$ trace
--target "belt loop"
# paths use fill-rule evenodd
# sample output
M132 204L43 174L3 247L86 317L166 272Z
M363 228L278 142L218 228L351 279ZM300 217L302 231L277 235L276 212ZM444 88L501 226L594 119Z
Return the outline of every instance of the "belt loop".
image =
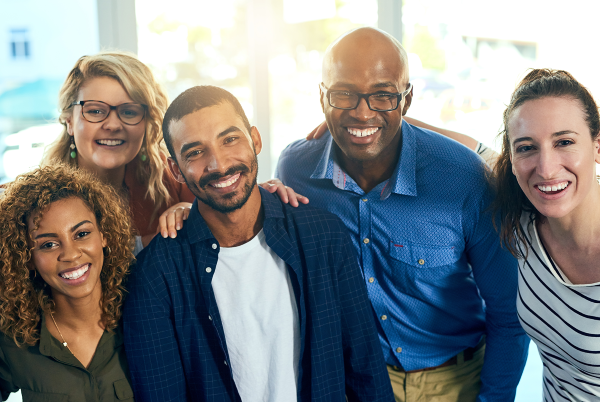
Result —
M465 359L464 352L465 351L461 351L461 352L457 354L457 361L456 365L458 366L464 363L464 357Z

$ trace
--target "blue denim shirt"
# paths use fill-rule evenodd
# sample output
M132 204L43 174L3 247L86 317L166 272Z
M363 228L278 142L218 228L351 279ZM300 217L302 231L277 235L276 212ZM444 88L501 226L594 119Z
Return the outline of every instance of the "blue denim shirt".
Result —
M125 346L136 400L148 402L185 401L240 401L233 377L222 323L211 283L217 264L220 247L197 209L197 199L183 228L175 239L157 237L141 252L128 284L129 294L125 303L124 318ZM296 297L300 323L301 341L298 393L298 401L344 402L346 393L351 401L393 401L392 390L378 343L375 326L365 287L351 242L343 223L331 213L306 206L296 209L281 203L276 196L260 188L264 215L263 230L269 247L286 262Z
M378 318L379 341L387 363L413 370L440 365L466 348L475 346L483 334L487 335L485 362L481 376L482 384L479 401L512 401L526 360L528 340L519 324L516 312L517 274L517 261L501 246L488 209L492 196L485 175L484 163L476 154L460 144L436 133L415 127L403 121L400 159L391 177L366 194L336 162L335 145L329 133L317 140L300 140L289 145L280 156L276 176L299 193L308 197L311 205L327 209L340 217L349 230L362 268L370 300Z

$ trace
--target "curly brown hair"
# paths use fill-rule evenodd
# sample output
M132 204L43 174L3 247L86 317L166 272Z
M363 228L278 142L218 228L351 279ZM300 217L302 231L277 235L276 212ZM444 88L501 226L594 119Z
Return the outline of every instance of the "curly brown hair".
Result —
M513 112L526 102L547 97L557 97L578 100L593 140L600 136L600 116L597 105L589 91L569 73L563 70L546 69L532 69L517 86L503 115L503 129L498 136L502 138L502 150L494 169L492 178L496 188L496 196L492 206L493 210L500 216L500 236L503 244L516 258L526 258L527 248L522 253L516 243L526 244L524 230L519 223L523 212L532 214L529 224L544 218L529 200L519 185L515 176L512 171L511 152L511 147L509 135L509 122ZM499 226L495 220L494 225Z
M0 199L0 300L0 331L13 339L17 345L34 344L39 340L39 324L42 312L51 313L54 307L49 287L35 271L32 261L32 240L28 228L28 218L36 213L33 223L37 226L44 212L56 201L74 197L81 199L95 215L98 227L106 240L109 255L104 258L104 263L100 276L102 291L100 306L102 311L101 320L106 329L111 331L116 328L120 319L125 291L124 281L129 271L129 267L133 259L133 235L128 208L124 205L113 189L83 170L57 162L52 165L36 169L31 172L18 176L14 182L8 184Z

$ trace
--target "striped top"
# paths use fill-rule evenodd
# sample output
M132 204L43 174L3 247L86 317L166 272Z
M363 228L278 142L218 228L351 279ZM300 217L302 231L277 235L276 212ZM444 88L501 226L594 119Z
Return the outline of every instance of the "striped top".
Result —
M547 253L539 238L535 225L530 219L528 214L524 214L520 222L525 231L528 251L527 259L519 261L519 290L517 300L517 309L522 326L537 346L544 366L543 379L544 401L598 401L600 397L600 283L577 285L572 284ZM518 245L524 251L524 244Z

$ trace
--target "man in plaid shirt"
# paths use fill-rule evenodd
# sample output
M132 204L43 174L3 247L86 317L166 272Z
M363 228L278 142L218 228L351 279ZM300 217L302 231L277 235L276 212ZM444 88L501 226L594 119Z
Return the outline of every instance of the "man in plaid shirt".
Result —
M178 181L185 182L196 197L186 224L175 239L157 236L139 256L128 285L130 290L124 313L125 345L136 399L143 401L347 401L392 401L393 397L364 284L351 241L342 222L333 214L307 206L292 208L257 186L257 156L262 146L258 130L250 125L237 99L225 90L209 86L189 88L175 100L164 115L163 132L172 157L169 161L170 170Z

